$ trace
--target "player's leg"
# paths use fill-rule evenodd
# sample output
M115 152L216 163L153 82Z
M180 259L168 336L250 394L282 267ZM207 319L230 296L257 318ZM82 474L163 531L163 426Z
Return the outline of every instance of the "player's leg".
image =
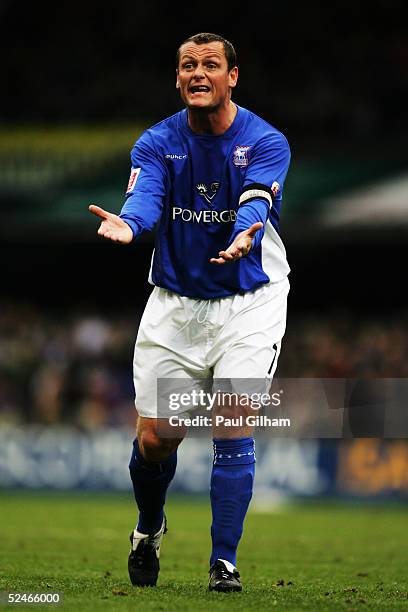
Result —
M227 417L242 417L242 426L230 426L227 421L213 429L214 455L210 492L212 511L212 551L210 559L210 589L223 591L241 590L236 571L236 557L238 545L243 531L244 520L252 497L255 472L255 446L253 428L246 425L246 417L251 406L229 406L225 403L217 413ZM270 387L277 364L281 340L285 330L288 282L274 288L266 287L251 295L237 296L231 306L230 319L226 323L219 339L218 346L214 346L214 383L221 381L221 388L228 380L231 386L229 390L238 393L247 390L247 395L258 385L262 385L261 393Z
M155 585L159 571L159 560L160 546L166 527L164 508L167 490L174 476L177 463L177 448L185 435L186 427L169 426L168 418L163 418L158 397L158 379L168 379L178 381L181 377L188 382L190 378L190 369L201 371L200 356L202 352L198 341L192 346L186 335L188 331L188 318L186 324L185 299L156 287L151 294L140 324L135 347L134 362L134 379L138 417L137 435L134 441L129 466L135 499L139 512L137 524L131 535L132 548L129 556L128 565L130 579L134 585Z
M229 426L225 427L213 425L213 437L214 459L211 476L210 494L212 514L211 536L212 540L212 550L210 560L210 579L209 586L210 590L225 591L238 591L242 589L239 579L239 574L236 569L236 557L238 544L242 535L244 520L252 495L255 467L255 453L253 433L253 427L243 426ZM216 411L216 415L228 419L236 419L239 412L234 406L219 406Z
M135 498L139 511L139 516L136 530L141 533L151 535L158 532L162 525L164 518L164 507L167 490L174 476L177 463L177 449L186 432L186 428L178 427L176 431L168 426L166 419L159 419L139 417L137 423L137 435L134 441L129 467ZM168 429L167 436L165 431L166 425Z
M128 571L131 582L136 586L155 586L157 581L160 568L159 559L163 536L167 529L164 508L168 488L175 474L177 462L177 448L186 433L179 428L176 438L174 432L167 432L173 437L161 437L158 432L159 426L161 435L166 427L164 420L155 419L139 417L137 424L137 435L134 441L129 467L133 488L135 500L139 510L139 515L136 527L130 535L131 549L128 559Z

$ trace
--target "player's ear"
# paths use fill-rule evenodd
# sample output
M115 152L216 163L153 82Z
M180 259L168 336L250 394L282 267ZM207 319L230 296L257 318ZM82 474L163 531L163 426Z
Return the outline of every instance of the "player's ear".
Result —
M236 86L238 78L238 68L236 65L234 68L229 71L228 78L228 85L233 88L234 87Z
M176 69L176 87L177 89L180 88L179 77L178 69Z

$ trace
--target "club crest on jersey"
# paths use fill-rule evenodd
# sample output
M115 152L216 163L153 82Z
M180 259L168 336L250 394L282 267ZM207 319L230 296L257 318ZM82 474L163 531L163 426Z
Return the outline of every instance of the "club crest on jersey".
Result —
M134 187L141 170L140 166L139 168L133 168L131 171L128 184L126 191L126 193L128 193L133 190Z
M280 189L280 184L276 181L275 180L272 184L271 189L272 192L274 197L277 195Z
M196 188L199 194L204 197L206 201L210 204L212 204L212 201L216 194L220 186L220 182L212 182L209 188L205 183L200 183L196 185Z
M235 166L240 167L244 167L248 165L248 152L250 148L249 146L236 146L234 151L233 154L233 162Z

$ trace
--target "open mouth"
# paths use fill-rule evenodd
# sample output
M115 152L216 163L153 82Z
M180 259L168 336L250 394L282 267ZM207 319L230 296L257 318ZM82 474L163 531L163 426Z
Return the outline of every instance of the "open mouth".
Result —
M208 86L202 85L194 85L196 86L191 86L189 89L190 93L194 94L197 93L207 93L211 90L210 89Z

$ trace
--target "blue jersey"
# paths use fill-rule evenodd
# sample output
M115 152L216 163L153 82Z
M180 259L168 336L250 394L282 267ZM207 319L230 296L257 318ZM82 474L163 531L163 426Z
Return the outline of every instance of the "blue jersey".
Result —
M135 237L156 227L155 244L149 282L184 296L203 299L219 298L233 294L252 291L264 283L282 280L289 272L285 249L279 234L279 215L283 186L290 160L290 150L286 139L279 131L251 112L238 106L238 112L229 129L221 135L203 135L194 133L189 127L187 110L183 110L146 130L137 141L131 153L132 168L125 202L120 215L130 226ZM240 260L222 265L210 264L210 258L217 257L220 250L225 250L239 232L247 229L258 220L265 225L256 235L248 255Z

